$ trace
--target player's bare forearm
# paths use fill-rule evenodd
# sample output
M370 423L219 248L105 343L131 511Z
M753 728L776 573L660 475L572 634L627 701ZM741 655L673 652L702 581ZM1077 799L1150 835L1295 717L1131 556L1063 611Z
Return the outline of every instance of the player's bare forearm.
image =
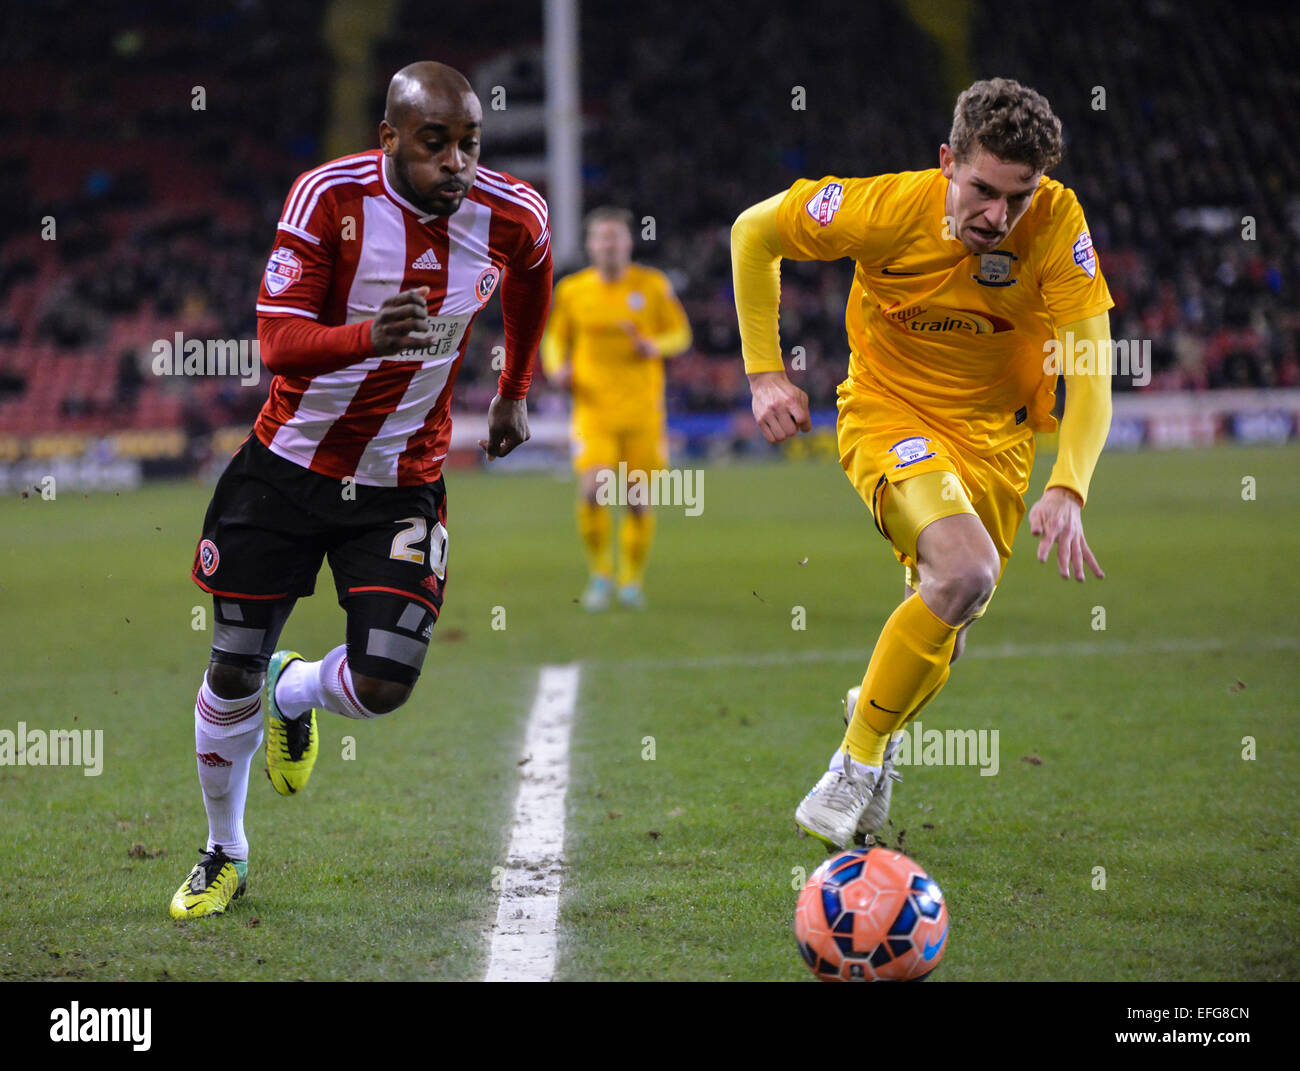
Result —
M1057 549L1057 565L1060 576L1065 579L1072 577L1082 583L1085 579L1085 563L1098 579L1105 575L1085 539L1081 517L1083 502L1077 493L1063 486L1050 486L1029 512L1030 532L1040 538L1037 556L1039 563L1045 563L1054 543Z
M490 404L488 416L488 438L477 441L490 461L507 455L515 448L530 438L527 417L526 398L508 399L498 394Z
M760 429L769 442L776 443L795 436L799 431L812 431L807 394L791 382L784 371L753 372L748 375L752 396L753 414Z

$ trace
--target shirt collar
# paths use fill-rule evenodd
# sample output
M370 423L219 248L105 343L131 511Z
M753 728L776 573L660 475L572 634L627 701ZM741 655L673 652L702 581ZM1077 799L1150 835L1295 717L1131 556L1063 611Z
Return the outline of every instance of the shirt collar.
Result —
M386 194L397 204L418 217L418 222L425 224L442 217L435 213L427 214L395 191L389 179L387 168L389 157L385 154L382 155L380 168L382 184Z

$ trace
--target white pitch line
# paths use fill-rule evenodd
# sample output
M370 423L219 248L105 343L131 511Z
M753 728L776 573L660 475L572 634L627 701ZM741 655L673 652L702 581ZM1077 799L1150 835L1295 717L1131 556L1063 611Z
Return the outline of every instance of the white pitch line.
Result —
M520 783L486 973L485 981L551 981L556 967L558 905L562 874L566 800L569 772L569 742L578 689L579 665L543 666L526 730Z
M1247 643L1225 641L1218 638L1171 638L1136 641L1120 640L1047 644L1025 644L1009 642L981 647L976 636L967 646L962 660L1041 658L1197 653L1224 651L1240 648L1247 651L1300 649L1300 636L1263 637ZM585 660L584 664L593 667L624 669L710 669L730 667L753 667L844 662L866 662L870 656L870 647L852 649L798 651L655 659L636 659L612 661Z

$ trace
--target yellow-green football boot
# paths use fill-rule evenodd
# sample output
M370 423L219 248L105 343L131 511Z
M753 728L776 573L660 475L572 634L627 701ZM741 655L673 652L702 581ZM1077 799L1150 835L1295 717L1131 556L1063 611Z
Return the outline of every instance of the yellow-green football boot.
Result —
M265 680L264 706L267 720L266 742L266 773L276 792L286 796L295 794L307 784L317 759L318 751L318 735L315 709L297 718L284 718L275 702L275 688L283 669L294 660L303 660L299 653L291 651L277 651L270 658Z
M188 919L224 913L231 902L245 893L248 865L246 861L230 859L217 844L212 851L203 851L199 861L176 892L170 903L170 916L175 919Z

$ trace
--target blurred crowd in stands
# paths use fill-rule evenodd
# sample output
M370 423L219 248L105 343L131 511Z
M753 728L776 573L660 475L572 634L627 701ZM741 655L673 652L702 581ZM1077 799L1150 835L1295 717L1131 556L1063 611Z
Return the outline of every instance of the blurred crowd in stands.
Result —
M255 338L255 295L285 195L295 175L320 162L332 71L321 37L325 6L301 0L239 0L200 15L186 5L106 2L95 9L54 0L38 8L6 7L0 53L7 72L0 117L5 146L0 188L10 209L0 219L0 431L98 430L169 425L193 430L251 421L266 391L227 381L161 380L151 370L153 340L172 337ZM1152 341L1152 390L1300 386L1300 66L1300 9L1241 4L1232 19L1207 0L1100 0L1078 19L1029 0L978 0L971 44L972 77L1013 76L1046 93L1065 126L1068 156L1054 175L1079 192L1114 299L1113 336ZM730 285L729 226L737 211L805 176L866 174L934 166L951 119L952 93L940 51L893 0L874 4L829 0L809 12L778 4L742 9L673 1L653 9L593 4L582 6L585 204L618 204L654 221L655 241L638 243L637 257L670 272L691 318L695 345L671 365L669 412L709 412L748 406ZM488 0L462 12L435 11L408 1L376 56L375 119L388 72L413 58L437 57L468 68L499 50L535 50L541 16L518 17L519 4ZM848 357L842 324L850 265L784 263L782 338L805 348L808 368L798 379L819 406L831 405ZM461 408L482 408L494 390L486 354L501 338L495 301L476 330L458 388ZM494 167L489 110L483 161ZM538 408L556 407L539 375Z

